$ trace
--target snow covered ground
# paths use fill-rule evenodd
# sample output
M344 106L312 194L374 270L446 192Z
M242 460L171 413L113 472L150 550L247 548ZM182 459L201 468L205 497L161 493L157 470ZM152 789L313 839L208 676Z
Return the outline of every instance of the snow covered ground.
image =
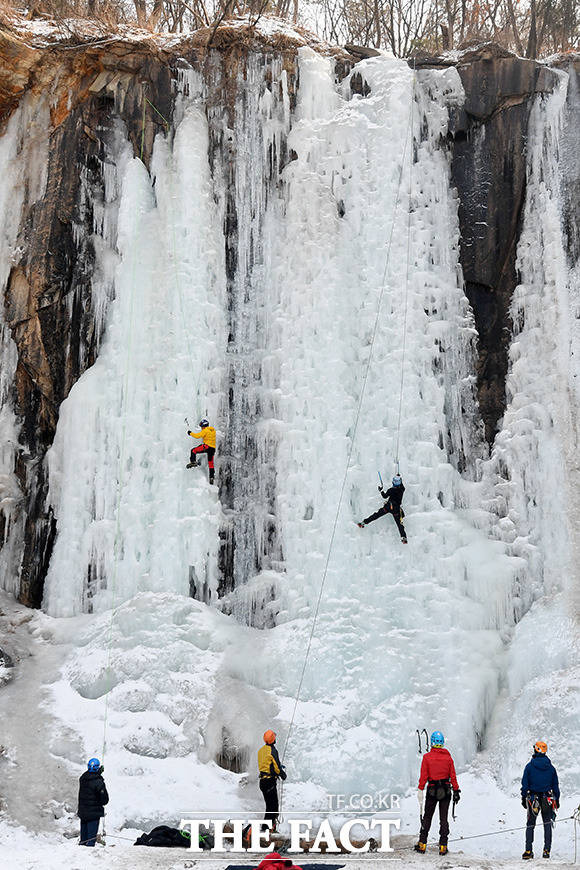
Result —
M159 824L178 825L183 815L253 818L262 814L262 802L255 780L224 771L203 757L193 734L194 751L182 741L178 758L161 758L174 735L167 735L168 712L177 713L186 701L178 695L166 661L181 672L181 682L189 697L195 694L201 731L215 694L233 689L215 667L221 652L230 640L226 618L195 602L168 595L166 599L143 596L147 611L134 602L120 613L119 636L130 619L132 643L125 638L122 666L127 682L113 689L108 702L109 734L114 736L113 749L107 750L105 777L111 796L106 819L107 847L87 857L76 845L78 822L75 815L77 783L86 756L102 750L104 697L85 700L76 693L83 673L70 673L71 653L82 637L82 657L88 673L102 656L98 643L99 629L87 615L61 620L29 612L4 594L0 595L0 628L18 668L17 678L0 693L3 742L10 748L0 760L3 802L0 823L0 857L3 866L17 868L190 866L188 860L212 870L228 863L246 863L241 855L215 862L207 858L177 860L174 851L134 849L130 846L140 833ZM523 834L521 828L524 816L517 795L510 795L491 773L496 761L485 752L466 770L459 772L462 797L451 833L449 866L499 866L522 851ZM329 802L324 791L311 785L289 782L285 789L286 814L303 817L307 807L314 818L323 819ZM416 866L408 851L417 834L417 806L414 788L401 798L401 835L392 838L396 852L387 859L407 866ZM572 821L557 825L552 854L557 863L572 862L574 850ZM166 615L174 607L163 650L155 649L155 607ZM562 820L573 814L578 799L564 794L559 816ZM52 714L55 698L57 710L68 709L70 725L57 721ZM134 668L149 658L140 680L130 680ZM412 768L418 773L421 758L416 754ZM262 634L240 626L240 634ZM59 679L59 665L64 666L65 679ZM368 855L366 861L380 862L380 857ZM145 756L143 746L149 741L150 755ZM158 690L154 701L151 696L151 686ZM360 863L348 857L349 866Z
M191 858L178 849L154 849L125 847L121 844L104 847L98 846L89 854L73 845L56 847L52 844L30 844L29 838L22 834L13 838L13 844L5 852L3 857L8 862L13 858L17 863L5 863L6 868L22 870L89 870L149 870L153 868L167 870L224 870L230 864L256 867L259 860L257 856L245 858L236 855L224 860ZM435 866L443 870L451 868L472 868L476 870L515 870L527 865L520 861L477 858L458 850L444 858L433 855L419 857L408 854L395 854L388 858L370 856L366 859L352 858L328 860L328 864L342 864L348 870L364 870L369 867L379 870L393 870L398 867L417 868L426 866ZM576 865L552 859L549 864L564 868ZM324 869L325 862L318 858L314 863ZM294 859L297 864L308 863L298 856Z
M0 763L5 809L0 846L10 867L183 866L188 859L124 848L138 833L161 823L176 824L185 810L254 815L262 809L253 761L264 728L274 726L285 746L322 579L325 587L287 751L286 811L324 810L328 793L402 793L402 834L416 837L417 728L443 728L458 766L463 796L452 835L468 837L523 824L517 784L534 739L546 738L563 786L561 817L570 815L580 799L577 742L579 703L577 524L563 509L577 490L575 396L575 310L559 219L557 154L565 89L536 103L529 146L529 189L520 248L507 412L491 458L487 460L474 399L475 333L459 267L457 205L444 148L448 107L462 102L461 84L455 69L414 74L405 63L381 57L357 65L372 91L365 99L336 82L330 61L303 47L296 112L290 117L286 73L272 61L270 90L256 67L241 84L234 205L241 224L236 255L245 280L229 297L223 255L228 153L217 154L213 175L206 155L215 132L231 136L223 118L205 115L203 82L187 72L171 137L157 137L150 175L130 153L121 125L112 140L105 209L96 213L95 304L107 327L98 359L63 403L55 442L48 456L51 498L59 530L46 585L43 613L27 614L3 596L5 629L19 657L16 679L0 692L5 757ZM230 520L202 471L186 472L185 416L206 414L238 450L233 466L249 476L243 445L251 428L263 477L258 506L238 501L250 514L227 616L216 607L220 535ZM112 798L106 825L113 844L88 856L62 838L75 833L76 780L90 755L103 757ZM360 531L354 522L377 508L376 469L389 480L398 454L405 482L409 546L402 547L390 518ZM466 841L481 861L452 855L442 866L497 866L522 852L522 832ZM268 523L276 528L283 557L261 572L244 554L268 549ZM242 398L232 420L226 398L232 372L260 375L238 385ZM556 830L554 859L574 856L570 821ZM251 627L255 608L269 606L277 624L267 631ZM193 576L212 593L211 606L189 597ZM221 768L215 759L230 754L249 776ZM404 855L391 858L409 867L423 862Z
M183 855L175 856L175 849L125 849L121 847L96 847L91 855L79 855L78 847L30 846L23 837L17 852L12 853L19 863L4 865L22 870L65 870L101 870L149 870L153 868L167 870L190 870L195 867L199 870L225 870L228 864L243 864L249 868L257 866L258 860L240 860L238 856L233 856L231 860L193 859ZM514 870L526 865L519 861L509 861L475 858L460 851L443 858L429 856L423 857L397 854L387 859L372 857L364 860L347 858L343 864L349 870L364 870L369 867L379 870L393 870L397 867L416 868L427 866L435 866L444 870L451 868L472 868L476 870ZM550 864L565 868L575 865L552 860ZM337 859L326 863L335 865L342 862ZM315 863L323 868L325 863L317 859ZM10 855L7 851L5 859L10 860ZM301 858L295 861L299 866Z

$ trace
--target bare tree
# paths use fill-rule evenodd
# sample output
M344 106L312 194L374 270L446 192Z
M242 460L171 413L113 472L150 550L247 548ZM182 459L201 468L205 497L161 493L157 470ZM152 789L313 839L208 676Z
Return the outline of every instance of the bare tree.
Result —
M324 18L322 35L330 41L391 50L395 56L408 56L419 53L433 54L482 41L493 40L529 58L580 48L580 0L322 0ZM274 14L298 24L302 7L299 0L133 0L135 20L142 27L172 32L211 26L210 45L215 38L217 28L233 15L247 14L255 25L263 15ZM120 0L29 0L29 15L48 13L55 18L64 32L70 29L70 18L86 17L110 25L130 15L130 6ZM301 0L304 4L318 0Z

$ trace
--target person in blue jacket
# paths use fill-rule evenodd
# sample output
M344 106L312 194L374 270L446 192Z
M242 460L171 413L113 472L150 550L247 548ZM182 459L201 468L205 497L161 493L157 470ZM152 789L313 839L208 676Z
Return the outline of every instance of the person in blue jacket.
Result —
M540 810L544 826L544 844L543 857L549 859L552 839L552 823L555 816L555 809L559 809L560 792L557 772L547 755L547 744L542 741L537 741L534 746L534 754L524 770L521 786L522 806L527 810L526 837L525 850L521 858L526 859L534 858L532 848L537 817Z

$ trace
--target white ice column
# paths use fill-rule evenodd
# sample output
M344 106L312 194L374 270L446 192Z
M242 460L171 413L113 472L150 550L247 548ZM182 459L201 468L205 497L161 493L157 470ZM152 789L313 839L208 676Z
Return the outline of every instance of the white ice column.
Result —
M47 579L44 605L51 614L66 615L89 609L100 610L127 599L142 590L190 592L190 582L215 590L219 512L216 508L216 491L210 489L205 472L184 469L193 441L186 435L185 415L194 427L201 412L216 415L217 390L222 378L219 349L224 340L222 261L223 237L210 185L207 122L196 100L190 100L170 146L162 136L156 140L151 169L155 186L141 162L119 153L120 190L116 250L119 260L115 276L115 300L109 309L104 340L96 364L80 379L63 405L55 439L50 454L50 494L57 521L58 535Z

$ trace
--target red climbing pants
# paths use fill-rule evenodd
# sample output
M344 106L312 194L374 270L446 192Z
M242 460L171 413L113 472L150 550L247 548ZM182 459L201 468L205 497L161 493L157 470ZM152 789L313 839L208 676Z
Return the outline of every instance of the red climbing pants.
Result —
M196 460L196 454L207 453L208 457L208 468L214 470L214 460L215 448L208 446L210 445L202 444L191 450L190 461L193 462Z

